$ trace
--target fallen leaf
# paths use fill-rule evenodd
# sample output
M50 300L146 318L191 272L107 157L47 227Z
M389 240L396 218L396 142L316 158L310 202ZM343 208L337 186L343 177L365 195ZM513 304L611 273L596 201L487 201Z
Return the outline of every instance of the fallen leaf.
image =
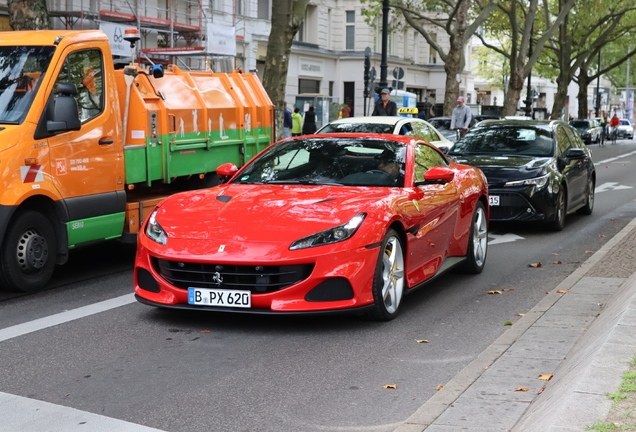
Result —
M594 251L588 250L586 250L585 253L594 253Z
M395 384L390 384L382 386L386 389L397 389L397 385Z
M504 288L503 291L506 292L513 291L516 289L514 288L510 287L512 288Z
M538 377L539 380L550 381L553 376L553 374L540 374Z
M427 343L430 341L426 340L420 340L416 339L416 342L419 343Z
M68 394L65 394L65 397L67 397L71 394L66 393Z
M527 392L528 390L528 388L526 387L518 387L514 390L516 391Z
M436 389L437 391L441 390L444 386L443 384L439 384Z
M553 264L558 264L556 265L561 264L563 263L559 260L555 261L554 260Z
M546 387L542 387L537 394L538 395L542 394L544 392L545 388Z
M523 313L519 313L515 314L515 316L519 316L522 317L526 315Z
M605 235L603 234L598 235L599 238L605 238Z
M201 333L210 333L210 330L201 330Z
M502 291L498 290L490 290L492 291L488 291L487 294L502 294Z
M614 218L609 219L612 221L613 221L617 220Z
M511 326L514 324L510 321L507 321L502 325L507 326Z
M562 294L568 293L571 290L557 290L557 293Z
M542 263L540 262L536 263L534 263L527 265L530 267L537 268L542 267Z
M550 294L550 292L548 291L546 291L545 294Z

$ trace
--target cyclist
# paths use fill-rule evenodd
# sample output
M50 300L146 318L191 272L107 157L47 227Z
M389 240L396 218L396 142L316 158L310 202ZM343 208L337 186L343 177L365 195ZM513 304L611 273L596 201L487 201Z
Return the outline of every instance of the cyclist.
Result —
M616 112L614 112L609 124L611 129L610 130L610 138L613 144L617 143L616 142L618 126L620 125L620 121L617 116Z

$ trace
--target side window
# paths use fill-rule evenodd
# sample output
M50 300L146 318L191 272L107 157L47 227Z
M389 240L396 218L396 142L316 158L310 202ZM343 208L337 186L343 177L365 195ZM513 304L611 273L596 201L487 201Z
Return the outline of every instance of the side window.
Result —
M571 143L572 147L578 148L582 148L583 144L581 139L579 133L569 126L568 128L565 128L566 132L567 135Z
M556 128L557 150L559 155L563 155L571 146L571 144L564 127L562 125L558 125Z
M100 114L104 108L104 83L103 64L101 51L93 49L73 52L66 58L56 81L56 85L59 83L72 83L76 85L78 92L76 96L80 119L84 123Z
M448 167L449 164L445 157L438 151L424 144L419 144L415 146L414 152L415 150L414 166L415 180L419 181L423 180L425 171L435 166Z
M399 134L402 135L412 136L414 133L413 127L411 123L407 122L400 127L400 129Z

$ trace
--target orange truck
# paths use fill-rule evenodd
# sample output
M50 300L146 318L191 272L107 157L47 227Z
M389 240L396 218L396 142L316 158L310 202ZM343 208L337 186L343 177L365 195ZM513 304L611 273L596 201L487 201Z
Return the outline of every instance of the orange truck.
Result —
M134 240L145 217L162 198L175 191L213 186L219 182L215 172L220 163L233 162L240 166L273 141L273 104L254 74L184 71L173 65L149 70L134 64L115 70L107 36L101 30L0 32L0 288L17 291L34 291L43 288L52 275L55 265L65 263L70 249L90 243L112 239Z

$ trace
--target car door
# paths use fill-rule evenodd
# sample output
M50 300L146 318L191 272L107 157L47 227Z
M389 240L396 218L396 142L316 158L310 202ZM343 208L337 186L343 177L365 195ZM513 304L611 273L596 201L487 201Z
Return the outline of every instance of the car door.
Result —
M570 159L566 157L567 153L570 148L576 148L583 149L584 144L576 132L576 130L569 126L559 125L557 128L557 138L558 146L561 151L560 157L561 163L564 167L562 171L566 179L568 195L568 210L578 206L586 198L587 176L590 161L587 157L579 159Z
M435 274L448 254L449 247L457 221L459 208L459 196L455 181L444 184L430 184L414 187L411 203L405 215L412 223L415 228L409 238L409 255L407 259L407 276L410 284L423 281ZM425 172L435 166L449 167L447 159L437 150L423 143L414 145L414 158L413 181L422 180Z

